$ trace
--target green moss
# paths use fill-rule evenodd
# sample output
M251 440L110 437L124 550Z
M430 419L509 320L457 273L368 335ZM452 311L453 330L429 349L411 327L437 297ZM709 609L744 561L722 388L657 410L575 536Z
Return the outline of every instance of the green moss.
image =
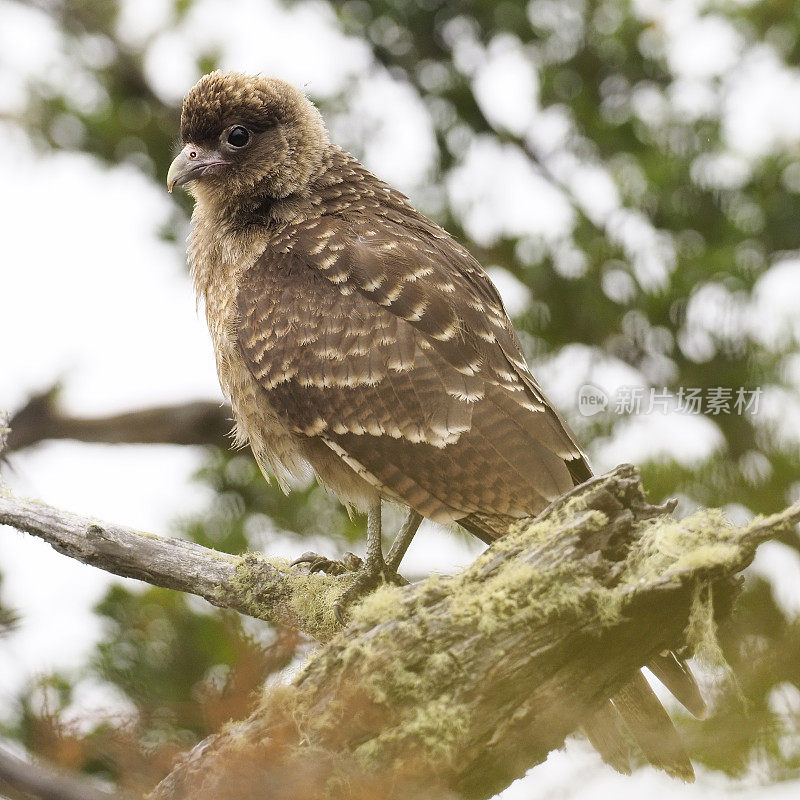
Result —
M609 522L603 512L576 510L578 503L576 498L551 518L516 529L481 555L472 568L454 579L453 593L453 610L467 624L476 626L480 632L487 634L504 627L513 619L520 617L533 625L560 615L584 613L587 606L594 607L603 619L617 619L618 603L612 603L612 597L594 579L581 562L562 560L532 564L526 561L510 559L499 560L498 552L529 551L550 541L556 536L564 536L563 520L581 514L582 530L588 533L601 529ZM498 567L493 570L493 562L498 560Z
M245 599L252 609L249 613L259 618L267 620L273 618L276 604L285 603L298 620L298 627L321 641L327 641L341 630L333 614L333 604L347 587L346 578L329 576L321 573L313 574L291 567L285 559L265 559L255 554L247 554L237 566L233 585L235 591ZM263 574L265 569L274 569L281 574L281 586L276 588L275 583L264 579Z
M687 568L691 569L710 568L716 566L724 566L735 562L741 558L742 549L734 544L720 542L712 544L704 544L696 547L692 550L681 555L675 563L675 569L682 569Z
M387 620L396 618L403 607L404 594L402 587L384 584L368 595L353 607L351 614L353 621L365 624L371 627Z
M488 637L512 624L521 627L543 622L550 616L586 614L587 609L608 624L619 619L621 604L619 595L601 586L587 571L581 575L575 561L559 560L539 566L520 560L503 558L494 566L499 550L530 548L531 537L543 544L561 531L558 519L552 519L509 535L509 542L499 542L470 569L452 578L433 576L418 587L411 602L405 589L391 586L382 587L353 609L353 620L360 630L370 630L369 638L356 634L352 642L343 642L337 652L337 668L364 691L368 700L396 718L396 724L386 726L379 735L359 744L354 752L363 766L376 768L397 753L410 749L440 766L459 753L460 739L469 726L469 708L459 700L461 667L455 655L447 651L435 651L426 633L431 604L446 603L448 626L457 640L463 631L479 632ZM335 728L343 709L327 709L325 719L318 715L312 722L316 730ZM584 530L598 529L608 523L602 512L587 512ZM392 627L384 633L394 641L394 648L388 652L379 628L389 622Z
M428 702L416 704L404 718L401 726L389 726L379 735L359 745L354 751L354 755L361 766L367 769L375 769L384 764L388 753L403 754L410 750L423 753L426 761L445 769L459 753L462 738L469 729L471 712L468 706L454 702L448 697L437 697Z
M694 655L709 665L717 667L727 666L717 635L717 629L714 617L713 599L712 588L698 580L694 590L689 619L686 629L686 640Z
M608 521L607 515L596 509L587 509L585 498L577 497L572 499L546 519L532 523L528 520L523 520L511 527L508 534L492 544L491 551L487 551L483 556L491 552L506 552L512 549L529 549L543 545L562 532L567 521L573 524L579 520L586 530L601 529Z
M292 579L292 592L290 606L297 615L301 622L301 628L312 635L318 640L323 642L328 640L341 631L341 627L333 615L333 605L345 589L342 582L328 576L322 576L324 580L316 580L304 583L296 577Z
M735 570L743 561L745 553L742 547L742 533L730 525L719 510L708 508L678 522L669 517L661 517L641 523L641 534L631 547L627 558L623 580L630 583L658 578L670 572L690 569L723 567Z
M733 528L718 509L705 509L679 521L666 516L642 523L641 534L629 552L623 576L624 583L635 586L671 576L684 581L687 572L697 573L686 633L687 644L695 654L710 665L724 667L725 661L717 637L710 583L711 578L722 573L732 574L744 567L752 552L746 529Z
M352 609L354 628L330 649L311 659L299 679L301 686L314 686L323 675L340 675L342 695L319 704L311 691L293 710L302 742L320 741L336 732L355 714L387 716L388 722L364 727L381 732L352 745L357 761L368 771L384 767L401 754L412 753L436 767L446 766L461 750L465 733L470 729L470 707L460 693L463 687L461 653L448 650L447 641L463 642L480 633L482 648L502 639L498 633L540 626L552 619L577 618L590 630L593 623L608 627L619 622L632 598L651 583L670 575L684 581L698 570L687 635L690 644L705 660L723 664L714 626L713 605L705 575L738 570L746 556L742 532L731 528L718 511L703 511L679 522L667 516L638 523L628 537L632 543L616 578L594 559L572 558L571 548L608 525L606 514L581 507L579 497L549 519L518 528L479 557L469 569L453 577L433 576L413 589L383 586ZM332 604L342 587L339 580L288 571L285 564L271 562L284 574L291 574L293 596L304 599L296 611L310 625L325 631ZM564 544L530 563L530 552L559 536ZM431 616L447 620L447 634L428 635ZM505 656L498 648L492 655L498 662ZM576 515L580 518L580 540L577 535Z

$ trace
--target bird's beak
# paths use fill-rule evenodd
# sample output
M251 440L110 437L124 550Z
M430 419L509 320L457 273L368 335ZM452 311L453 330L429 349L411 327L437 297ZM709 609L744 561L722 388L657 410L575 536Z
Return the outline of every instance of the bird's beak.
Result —
M219 152L198 147L192 144L187 144L173 161L170 166L167 175L167 186L169 193L176 187L198 178L210 168L225 163Z

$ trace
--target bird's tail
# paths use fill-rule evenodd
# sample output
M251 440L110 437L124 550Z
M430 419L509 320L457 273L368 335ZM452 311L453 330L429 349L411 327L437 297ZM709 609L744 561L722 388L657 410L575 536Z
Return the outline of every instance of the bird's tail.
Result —
M650 763L673 777L692 783L695 777L693 768L679 735L666 711L641 672L637 672L634 678L619 691L611 700L617 715L623 722L629 733ZM618 769L617 765L606 758L602 751L601 756L614 767Z
M583 723L583 731L605 762L623 774L631 774L630 755L625 730L651 764L673 777L689 782L694 782L694 770L679 735L666 711L641 672L637 672L634 678ZM706 706L701 696L696 682L684 660L672 652L666 652L654 658L647 666L695 717L702 718L706 712Z
M584 733L606 763L623 774L631 774L628 737L633 740L650 763L673 777L689 782L694 782L694 770L676 728L642 673L638 671L630 682L582 723ZM704 718L706 706L694 677L684 659L672 651L664 651L651 659L646 665L685 708L697 718ZM520 520L495 516L473 514L460 520L459 524L488 544L507 533L510 525Z

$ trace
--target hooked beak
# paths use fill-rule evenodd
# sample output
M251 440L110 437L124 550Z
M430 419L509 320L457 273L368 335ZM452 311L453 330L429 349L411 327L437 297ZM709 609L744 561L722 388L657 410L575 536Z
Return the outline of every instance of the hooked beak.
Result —
M209 151L191 144L187 144L173 161L170 166L167 175L167 186L169 193L176 187L201 177L209 168L226 163L217 151Z

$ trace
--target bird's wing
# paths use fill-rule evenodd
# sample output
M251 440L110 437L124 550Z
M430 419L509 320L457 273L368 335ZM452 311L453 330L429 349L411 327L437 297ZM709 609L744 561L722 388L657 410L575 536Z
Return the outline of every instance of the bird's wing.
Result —
M412 229L388 218L323 216L297 225L243 275L238 298L240 348L247 365L260 384L270 405L297 434L321 439L360 475L432 519L457 520L473 513L523 516L535 513L575 483L574 473L589 472L580 449L529 373L516 338L495 289L476 262L439 228Z

